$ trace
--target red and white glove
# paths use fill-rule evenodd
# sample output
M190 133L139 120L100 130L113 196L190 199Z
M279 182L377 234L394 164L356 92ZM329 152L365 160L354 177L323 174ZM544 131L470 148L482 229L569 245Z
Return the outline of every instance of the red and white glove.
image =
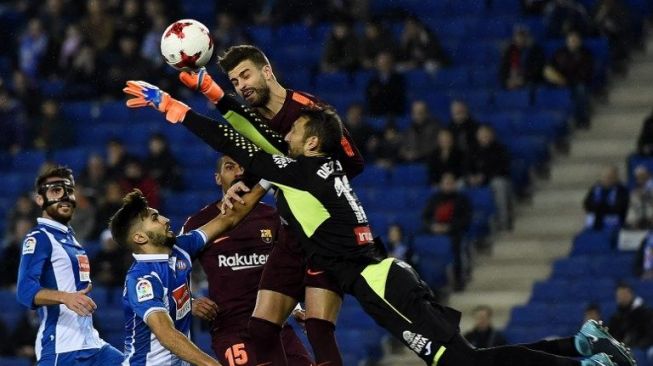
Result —
M179 77L180 80L184 85L193 90L202 92L212 103L217 104L224 95L224 92L218 84L213 80L204 67L202 67L197 72L193 71L184 71L180 72Z
M136 97L127 100L126 105L131 108L137 108L150 106L161 112L166 114L166 118L169 122L174 123L182 122L186 114L190 109L187 105L173 98L167 93L163 91L156 86L143 81L137 81L129 80L123 90L126 94Z

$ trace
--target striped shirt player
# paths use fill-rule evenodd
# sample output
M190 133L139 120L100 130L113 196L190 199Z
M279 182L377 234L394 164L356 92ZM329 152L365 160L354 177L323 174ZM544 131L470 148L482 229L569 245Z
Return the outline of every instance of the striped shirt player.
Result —
M60 365L116 365L123 361L123 354L101 339L93 325L92 313L95 309L95 303L85 295L91 290L91 271L88 257L85 250L75 238L73 230L67 225L74 211L75 204L73 176L69 169L57 167L41 175L37 180L37 203L43 208L44 216L37 219L37 225L26 236L23 242L17 287L17 300L27 308L36 309L41 320L35 346L36 356L39 366Z
M174 323L175 328L190 338L191 318L191 304L190 277L192 265L192 260L204 246L207 241L206 235L200 230L195 230L178 237L170 255L166 254L133 254L135 261L128 272L123 293L123 303L125 311L126 328L125 350L126 358L123 365L138 366L184 366L190 364L183 361L166 349L154 335L146 323L147 317L157 311L168 312Z

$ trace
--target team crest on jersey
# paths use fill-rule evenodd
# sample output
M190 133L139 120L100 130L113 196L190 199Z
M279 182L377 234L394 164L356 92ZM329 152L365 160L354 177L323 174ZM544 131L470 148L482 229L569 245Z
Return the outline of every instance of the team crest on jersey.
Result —
M260 230L261 234L261 239L264 243L268 244L272 243L273 237L272 230L270 229L262 229Z
M176 270L180 271L188 268L188 266L185 260L179 259L176 262Z
M24 240L22 251L22 255L28 254L32 254L35 252L36 244L36 239L33 237L29 237Z
M281 155L273 155L272 157L275 164L280 168L284 168L290 163L295 161L294 159Z
M142 279L137 282L136 287L137 301L140 302L153 299L154 297L153 289L152 285L150 281L145 279Z

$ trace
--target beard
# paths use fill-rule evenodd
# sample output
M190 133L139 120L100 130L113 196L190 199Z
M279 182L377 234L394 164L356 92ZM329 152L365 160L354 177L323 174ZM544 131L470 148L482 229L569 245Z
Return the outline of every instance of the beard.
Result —
M146 233L149 238L151 238L152 243L156 246L171 248L176 244L176 236L171 235L167 232L164 234L156 233L150 231L146 232Z
M69 223L75 210L76 205L74 200L65 200L60 202L54 203L46 207L45 211L49 217L56 221L65 225ZM71 205L68 209L64 207L66 203Z
M254 94L256 98L250 102L251 106L254 107L260 107L264 106L269 102L270 98L270 89L265 85L261 85L261 86L253 88Z

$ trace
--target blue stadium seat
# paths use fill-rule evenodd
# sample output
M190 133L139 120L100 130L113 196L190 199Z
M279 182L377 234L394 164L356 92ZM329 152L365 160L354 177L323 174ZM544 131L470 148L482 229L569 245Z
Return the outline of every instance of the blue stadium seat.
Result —
M210 190L219 191L219 187L217 187L215 180L215 168L211 167L209 163L207 168L197 169L185 169L183 173L183 177L184 187L189 190L212 191Z
M451 239L445 235L419 235L414 238L412 246L415 254L422 256L436 257L441 258L444 262L449 262L453 261L453 255L451 249Z
M494 103L496 107L503 110L518 109L524 109L530 106L530 91L526 90L507 91L502 90L495 92Z
M639 281L634 284L634 289L636 293L640 296L645 299L646 302L651 303L653 302L653 282L651 281Z
M407 88L418 95L433 89L435 85L435 81L432 75L421 69L413 69L415 70L410 70L404 73L405 80Z
M470 85L479 88L495 88L499 86L500 80L497 68L475 68L470 71Z
M182 144L171 145L171 149L174 155L183 165L188 170L192 170L197 168L206 169L215 169L217 160L220 156L220 154L198 140L196 144L188 145L180 145Z
M571 256L582 255L606 254L610 253L612 246L612 234L604 232L586 229L580 233L574 238Z
M4 366L29 366L33 365L31 360L27 358L13 357L0 357L0 364Z
M35 174L36 170L34 170L34 173L9 173L3 174L3 182L5 186L3 190L2 195L8 198L13 201L15 197L26 192L31 192L33 189L34 179L36 178Z
M533 167L548 161L550 154L547 139L535 136L520 136L508 139L504 139L503 136L497 136L507 147L513 158L520 158L525 160L529 167Z
M427 184L427 175L428 175L426 166L422 164L404 164L395 166L392 172L392 185L399 186L423 186Z
M569 282L565 280L559 280L538 281L534 285L530 300L532 302L560 302L565 301L569 298L567 293L569 286Z
M27 173L35 175L35 174L46 160L46 156L44 152L36 150L25 150L21 151L14 155L11 168L11 171L15 173Z
M510 320L509 322L510 326L536 326L545 325L549 320L549 305L547 304L532 303L530 304L512 307Z
M583 323L584 310L586 306L584 302L578 302L574 303L565 303L551 304L549 311L549 316L550 324L554 325L569 326L571 327L578 326Z
M561 279L572 279L579 276L589 275L591 272L591 258L586 256L578 256L574 257L569 257L556 260L553 265L552 278Z
M615 253L611 255L609 251L602 254L608 254L606 255L596 256L591 264L591 269L594 275L608 277L619 280L620 279L625 279L636 276L633 270L634 258L634 253Z
M510 326L503 332L510 344L529 343L535 342L550 337L561 337L573 334L574 330L566 326L560 326L543 325L539 326Z
M446 19L440 18L431 19L426 22L427 27L437 34L438 38L443 39L462 39L473 29L476 19L472 18L448 18Z
M512 19L499 17L484 17L479 19L478 24L477 22L473 28L473 32L469 34L473 41L479 39L505 40L510 38L512 33Z
M571 93L569 89L565 88L538 88L535 93L535 106L544 109L552 109L566 111L570 111L573 105L572 104Z
M323 92L344 92L351 89L351 84L352 80L350 75L344 72L336 72L332 73L322 73L317 75L315 79L315 87L318 93L319 94Z
M371 186L376 186L381 187L386 186L389 181L390 173L387 169L380 167L372 165L367 165L361 174L355 178L351 182L354 187Z
M273 33L272 29L268 26L249 26L245 28L245 29L248 34L252 37L256 44L263 44L268 45L272 44L273 40Z
M436 73L434 80L434 85L437 87L458 90L462 89L469 88L470 84L470 79L469 70L465 68L460 67L456 68L448 68L440 70Z
M610 278L598 277L602 274L582 277L578 277L569 285L569 292L575 300L580 300L588 302L597 302L608 301L613 298L615 286L615 280Z
M510 112L497 112L487 115L479 114L479 118L485 123L489 124L495 131L497 136L501 136L501 139L509 139L516 134L514 127L515 114Z

